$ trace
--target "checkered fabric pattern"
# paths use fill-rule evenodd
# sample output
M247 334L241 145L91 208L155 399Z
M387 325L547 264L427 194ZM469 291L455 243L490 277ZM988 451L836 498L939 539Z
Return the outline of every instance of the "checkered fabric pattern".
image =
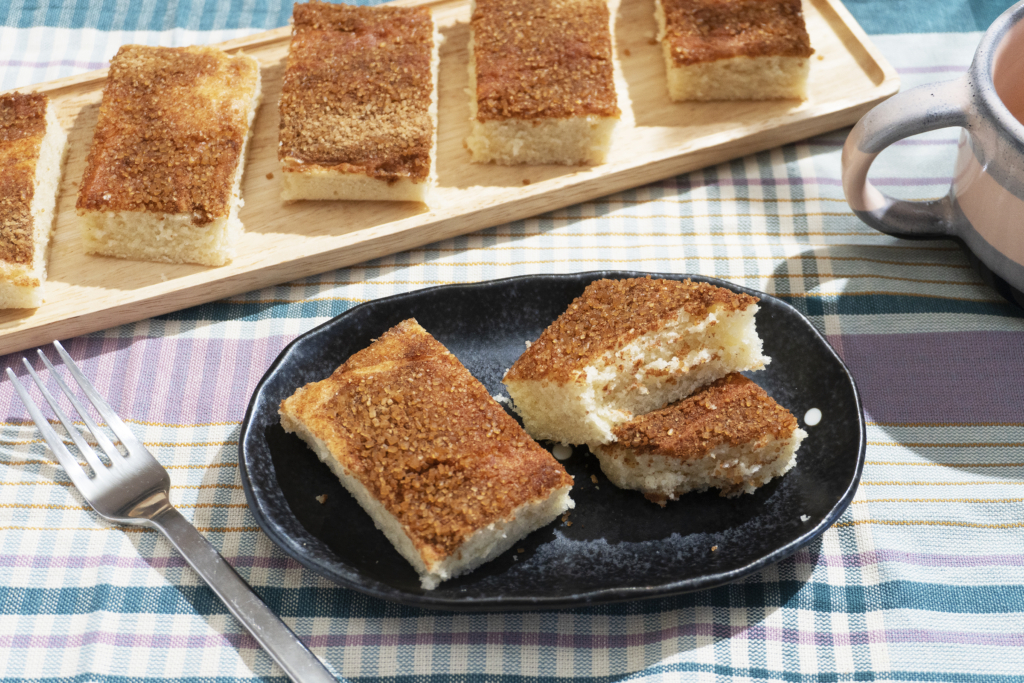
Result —
M900 241L868 229L846 207L839 180L840 150L848 130L839 131L558 211L310 278L67 341L68 351L172 475L172 500L337 676L360 681L519 683L573 679L592 681L1024 681L1024 417L1024 316L982 284L954 243ZM522 274L596 270L621 269L712 275L779 296L806 314L840 354L858 382L869 419L867 462L859 494L837 524L794 556L729 586L669 598L553 612L470 614L424 611L366 597L330 583L285 556L256 525L246 506L237 467L239 423L252 389L281 349L297 335L364 301L437 284L471 282ZM0 680L78 683L280 681L285 677L162 536L152 531L108 526L89 509L45 447L6 380L0 395ZM80 3L0 3L0 90L99 68L125 42L173 45L215 42L287 23L288 3L94 0ZM849 4L908 87L958 76L967 68L983 27L1010 2L851 0ZM880 157L871 174L880 188L907 199L939 197L948 190L958 133L947 129L901 142Z

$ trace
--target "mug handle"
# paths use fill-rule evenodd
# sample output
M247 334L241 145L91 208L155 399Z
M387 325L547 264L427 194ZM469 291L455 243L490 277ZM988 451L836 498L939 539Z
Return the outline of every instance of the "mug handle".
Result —
M847 201L859 218L876 229L897 237L913 239L932 238L956 234L953 204L948 196L938 200L917 202L894 199L878 190L867 179L868 170L876 157L888 146L906 137L946 127L970 128L968 116L970 84L966 77L957 80L924 85L896 95L872 109L854 126L844 145L842 156L842 184Z

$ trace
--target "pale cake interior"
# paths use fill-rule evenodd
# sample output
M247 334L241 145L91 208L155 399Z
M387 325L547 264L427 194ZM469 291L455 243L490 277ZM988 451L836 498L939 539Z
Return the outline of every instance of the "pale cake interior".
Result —
M30 266L0 260L0 308L34 308L43 304L49 247L54 225L56 199L59 191L62 168L67 152L67 135L58 121L52 101L48 101L45 115L46 131L42 139L36 164L31 212L33 220L33 254Z

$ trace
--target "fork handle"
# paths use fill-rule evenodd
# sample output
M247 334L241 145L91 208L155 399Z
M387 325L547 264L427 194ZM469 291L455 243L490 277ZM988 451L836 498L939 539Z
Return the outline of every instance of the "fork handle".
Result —
M336 679L306 647L295 634L259 597L197 529L172 505L150 520L152 526L161 531L222 600L231 612L263 647L291 679L297 683L337 683Z

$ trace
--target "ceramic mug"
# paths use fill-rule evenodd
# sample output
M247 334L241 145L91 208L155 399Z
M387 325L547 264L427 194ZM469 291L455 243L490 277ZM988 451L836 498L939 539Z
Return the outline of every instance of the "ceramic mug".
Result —
M922 86L894 96L865 115L851 131L842 153L842 182L847 201L860 219L878 230L902 238L953 238L966 248L981 276L1007 298L1024 307L1024 122L1024 4L1022 0L1004 12L984 34L969 71L959 80ZM867 179L868 169L877 155L892 143L909 136L946 127L962 127L953 182L949 194L940 200L923 202L897 200L880 192Z

